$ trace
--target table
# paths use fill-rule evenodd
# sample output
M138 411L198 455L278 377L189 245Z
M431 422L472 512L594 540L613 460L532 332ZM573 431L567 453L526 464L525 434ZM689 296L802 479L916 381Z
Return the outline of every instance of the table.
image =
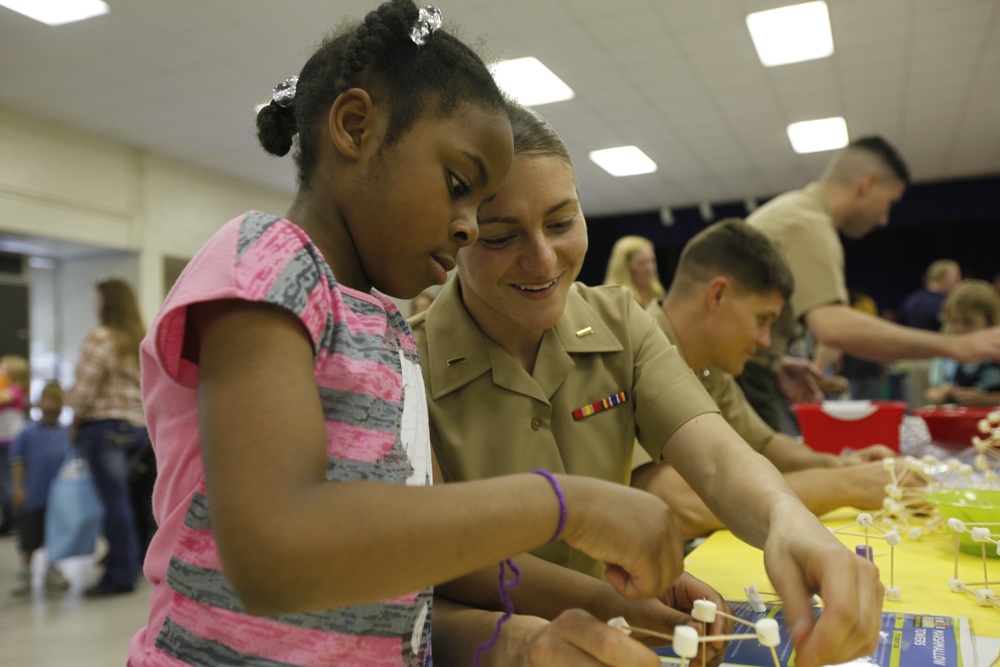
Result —
M969 617L976 637L1000 638L1000 609L993 607L980 607L970 595L955 593L949 589L948 582L954 575L954 535L947 530L936 533L928 533L919 541L911 541L904 534L902 543L895 548L894 585L901 588L902 601L885 601L884 610ZM765 572L762 552L740 541L728 531L717 531L685 558L686 570L715 588L727 599L746 601L744 587L753 583L762 591L773 591ZM957 577L966 582L981 582L983 578L982 558L960 551ZM871 540L883 584L889 586L890 569L889 548L885 540ZM833 529L855 522L859 510L844 508L823 517L823 523ZM988 558L988 570L991 581L1000 580L1000 558ZM838 539L853 550L856 545L864 543L864 538L837 534ZM1000 585L992 587L1000 598ZM876 530L871 535L881 535Z

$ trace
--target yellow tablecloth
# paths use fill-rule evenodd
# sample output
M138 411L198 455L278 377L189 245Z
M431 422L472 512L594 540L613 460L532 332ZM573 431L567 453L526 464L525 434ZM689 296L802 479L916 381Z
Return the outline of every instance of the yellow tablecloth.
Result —
M902 543L895 548L893 584L901 588L902 601L885 601L884 610L970 617L975 635L985 637L1000 637L1000 608L978 606L972 596L952 592L947 585L955 570L953 533L943 531L933 534L927 534L919 541L910 541L904 533ZM725 599L746 600L744 587L753 583L760 591L773 591L765 572L762 552L742 542L727 531L717 531L686 557L686 570L716 588ZM982 558L960 551L957 577L968 583L983 581ZM890 550L884 540L871 540L871 544L884 586L890 585ZM857 510L843 509L824 517L824 524L836 528L856 521ZM1000 559L988 558L989 578L994 581L1000 580ZM865 543L863 537L838 535L839 539L853 550L856 545ZM992 587L1000 598L1000 585Z

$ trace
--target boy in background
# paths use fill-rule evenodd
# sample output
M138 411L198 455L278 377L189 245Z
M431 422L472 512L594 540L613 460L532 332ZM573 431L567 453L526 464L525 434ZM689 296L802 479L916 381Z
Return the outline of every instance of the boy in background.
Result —
M15 440L10 453L13 488L13 505L18 512L19 544L23 566L11 594L17 596L28 595L31 590L31 560L34 552L44 544L46 505L50 487L57 475L70 447L69 429L59 423L64 397L64 391L57 382L50 382L43 388L39 403L42 415L41 420L26 427ZM46 589L56 591L67 590L69 584L58 569L50 562L45 581Z

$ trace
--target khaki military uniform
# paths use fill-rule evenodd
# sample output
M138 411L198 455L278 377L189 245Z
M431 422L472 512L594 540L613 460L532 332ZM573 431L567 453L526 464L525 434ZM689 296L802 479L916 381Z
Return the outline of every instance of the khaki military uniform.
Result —
M768 237L788 263L795 283L792 295L772 327L772 343L769 348L760 350L746 366L738 381L746 397L757 413L773 428L780 428L787 404L778 387L775 373L791 342L804 332L802 317L816 307L839 303L849 303L844 274L844 251L827 200L818 183L812 183L805 188L780 195L752 212L746 221Z
M719 408L724 419L754 450L759 452L776 433L757 414L747 401L732 375L717 367L710 367L696 374ZM679 348L677 336L661 305L655 302L648 310L656 323L683 355L683 349Z
M588 476L628 485L635 438L656 461L666 440L688 419L718 409L678 353L625 288L572 286L564 314L554 327L544 333L532 376L479 330L462 303L456 278L444 287L429 309L410 320L422 362L430 414L432 443L446 481L472 480L542 468L554 472ZM600 577L604 566L559 542L533 551L546 560ZM624 401L606 408L602 400L623 394Z
M772 329L772 344L770 349L760 351L753 361L775 368L791 341L801 333L800 322L802 317L814 308L835 303L849 303L844 272L844 251L826 199L818 183L812 183L804 189L788 192L773 199L751 213L746 221L771 240L788 264L795 281L793 293Z

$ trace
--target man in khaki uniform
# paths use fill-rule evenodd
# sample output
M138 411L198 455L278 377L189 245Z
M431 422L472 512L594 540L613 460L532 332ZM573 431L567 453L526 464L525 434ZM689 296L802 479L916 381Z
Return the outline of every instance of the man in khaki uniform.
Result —
M725 420L755 449L771 461L784 474L787 482L811 511L821 514L844 505L873 510L882 506L884 487L889 479L879 459L893 454L884 446L870 447L843 458L813 451L808 446L769 427L751 407L734 379L757 349L769 345L771 326L794 288L791 274L780 254L764 236L739 219L719 222L695 236L683 250L672 285L662 304L653 304L648 310L660 328L677 347L719 407ZM661 496L678 515L680 529L687 540L724 527L672 467L650 463L637 449L633 485Z
M821 348L816 360L820 368L828 358L822 348L830 348L875 361L943 356L965 361L1000 358L1000 328L961 335L945 335L901 326L850 308L844 276L844 253L838 234L857 239L888 223L890 206L901 198L910 180L905 163L892 146L881 137L866 137L853 142L833 158L820 179L807 187L778 196L751 213L746 221L772 241L789 265L795 281L795 289L773 329L771 348L760 350L737 379L751 404L772 428L778 429L785 402L779 387L784 355L792 339L802 332L802 324L810 330ZM796 399L789 394L789 385L782 385L787 398Z

